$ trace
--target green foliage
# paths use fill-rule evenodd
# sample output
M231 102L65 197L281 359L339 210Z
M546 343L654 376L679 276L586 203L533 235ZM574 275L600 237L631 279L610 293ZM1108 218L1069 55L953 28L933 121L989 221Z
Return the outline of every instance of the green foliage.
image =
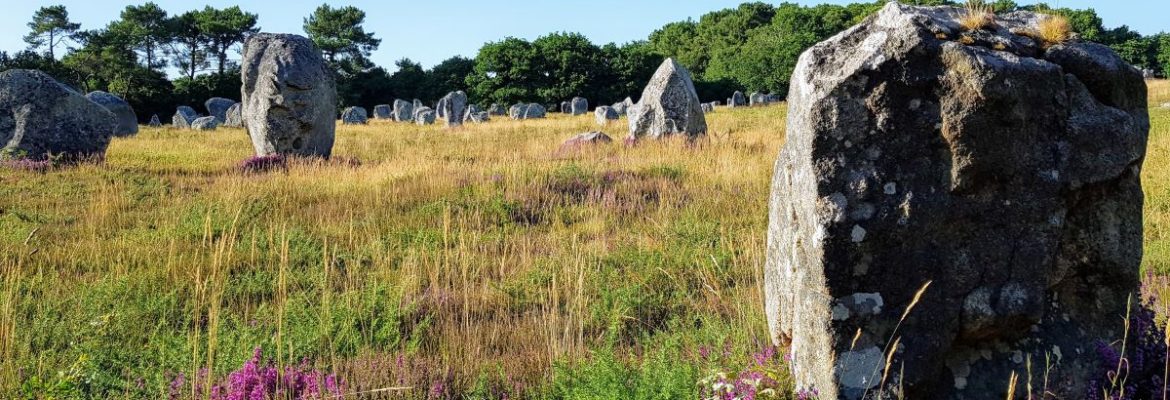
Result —
M246 37L259 31L256 25L258 18L256 14L243 12L237 5L222 10L207 6L197 14L198 28L206 38L208 51L216 60L218 74L224 74L231 66L228 59L228 52L237 45L242 43Z
M365 12L353 6L348 6L337 8L324 4L316 9L313 14L304 20L304 29L307 34L322 51L330 62L335 62L340 58L347 58L364 59L381 44L381 40L375 37L373 32L366 32L362 26L366 16Z
M151 69L158 69L166 65L166 61L163 55L164 48L172 41L171 22L167 12L152 1L139 6L130 5L125 8L120 15L121 19L110 24L109 29L117 32L127 40L131 47L137 51L144 66Z
M54 6L42 7L35 12L32 21L27 24L32 31L24 37L25 42L29 44L31 49L47 48L48 58L55 58L55 48L71 37L80 29L81 24L70 21L68 12L63 4Z

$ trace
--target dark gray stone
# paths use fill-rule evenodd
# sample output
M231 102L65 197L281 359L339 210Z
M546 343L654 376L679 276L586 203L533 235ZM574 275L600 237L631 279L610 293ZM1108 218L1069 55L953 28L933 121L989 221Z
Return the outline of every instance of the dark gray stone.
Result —
M199 118L199 114L192 108L188 106L178 106L175 114L173 117L172 122L173 127L179 129L189 129L191 124L195 119Z
M364 125L368 123L368 115L367 110L362 107L349 107L344 109L341 116L342 123L346 125Z
M765 310L774 342L790 348L795 389L817 389L823 399L886 398L900 388L906 399L992 400L1005 398L1006 377L1018 372L1021 398L1024 382L1050 382L1044 398L1089 399L1089 382L1105 382L1096 345L1122 340L1128 297L1139 292L1142 251L1142 189L1140 176L1150 126L1143 77L1106 46L1075 42L1044 48L1017 32L1031 32L1043 16L1022 11L998 16L995 25L973 34L961 27L962 7L916 7L890 2L874 16L803 53L792 77L786 139L774 169L764 276ZM1130 382L1149 382L1146 371L1132 371ZM968 46L954 40L962 35L983 35Z
M204 104L208 112L208 115L215 117L222 123L227 120L227 111L234 105L239 102L229 99L217 97L210 98Z
M508 115L508 110L499 104L493 103L488 111L490 115L499 116L503 116Z
M692 139L705 135L707 130L707 124L689 72L672 58L668 58L658 69L646 87L637 106L628 112L630 123L630 138L636 140L644 137L659 138L680 134Z
M413 121L414 110L415 106L413 103L402 100L398 100L394 100L393 117L396 121L403 122L409 122Z
M376 105L373 110L373 118L377 120L396 120L393 110L390 105L386 104L382 104L380 105Z
M243 88L243 119L258 155L285 154L330 157L335 138L337 97L333 72L326 64L319 49L308 39L297 35L260 33L252 36L245 43L241 65Z
M444 120L446 127L454 127L461 126L467 111L467 95L462 91L457 91L446 94L440 102L439 116Z
M732 96L729 100L728 105L730 107L739 107L748 106L748 102L743 93L739 91L735 91Z
M415 110L415 114L414 119L415 123L419 125L430 125L435 123L436 117L434 110L428 107L424 106Z
M620 116L612 107L608 106L598 106L595 111L595 119L598 125L605 126L611 121L618 120Z
M46 74L35 70L12 69L0 73L0 144L4 144L2 153L39 160L54 158L69 162L103 157L118 123L115 114Z
M162 126L162 124L158 115L154 114L155 115L152 115L151 119L148 124L148 126L157 128Z
M575 116L578 115L582 115L588 112L589 106L587 99L580 97L574 97L570 103L570 113Z
M137 117L132 107L123 99L115 95L102 91L95 91L85 95L88 99L104 107L116 116L118 123L113 134L114 136L119 137L131 136L138 133L138 122Z

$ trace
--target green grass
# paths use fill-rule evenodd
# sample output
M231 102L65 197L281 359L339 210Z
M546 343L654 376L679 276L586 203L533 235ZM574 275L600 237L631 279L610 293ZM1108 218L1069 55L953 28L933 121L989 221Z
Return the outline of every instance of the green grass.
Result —
M595 128L592 116L555 116L543 121L498 121L454 130L377 122L365 127L340 126L335 156L361 162L296 163L287 171L244 176L235 166L252 152L244 131L228 129L207 133L145 128L137 137L113 141L106 163L44 172L3 171L0 183L0 398L36 397L160 398L177 372L191 377L208 365L218 377L238 367L257 345L286 365L308 357L316 367L339 373L354 391L395 388L388 397L423 398L439 383L446 394L470 397L670 398L693 397L713 371L739 371L767 337L762 308L761 280L768 190L774 159L783 141L785 107L722 109L708 116L713 137L695 149L677 142L606 146L567 156L555 154L561 140ZM1170 275L1170 110L1151 108L1152 131L1144 178L1147 199L1145 271ZM1170 101L1170 84L1151 82L1151 104ZM701 347L716 348L720 357L698 357ZM624 122L604 129L620 140Z

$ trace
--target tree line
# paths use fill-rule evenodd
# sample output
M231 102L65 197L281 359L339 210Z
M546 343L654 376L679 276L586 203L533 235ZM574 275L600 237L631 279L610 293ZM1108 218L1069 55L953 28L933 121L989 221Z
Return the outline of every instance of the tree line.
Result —
M340 106L386 104L397 98L434 102L449 91L466 90L472 102L509 104L521 101L554 104L577 95L585 97L595 104L613 103L632 95L635 99L663 58L674 57L690 70L703 101L724 100L735 90L785 94L798 56L810 46L857 23L882 7L886 0L865 3L808 6L786 3L777 6L756 2L707 13L698 19L669 23L650 34L648 38L621 44L595 44L579 33L553 32L530 41L511 37L483 44L474 59L456 56L427 69L406 57L396 61L394 73L368 59L381 43L375 32L365 31L365 12L355 7L321 6L304 19L303 33L315 42L336 73ZM104 90L124 97L144 120L154 113L167 118L178 105L200 105L210 97L238 98L240 83L238 59L241 45L249 35L259 32L258 15L235 6L219 9L210 6L173 15L153 2L125 7L118 19L100 28L86 30L71 20L64 5L42 7L33 15L25 41L29 48L12 53L0 52L0 70L15 68L40 69L83 91ZM1032 10L1065 15L1082 38L1110 46L1132 65L1170 76L1170 34L1161 33L1145 36L1125 26L1107 28L1093 9L1052 8L1044 4L1021 6L1010 0L998 0L994 4L997 11ZM926 5L956 4L945 0L916 0L903 3Z

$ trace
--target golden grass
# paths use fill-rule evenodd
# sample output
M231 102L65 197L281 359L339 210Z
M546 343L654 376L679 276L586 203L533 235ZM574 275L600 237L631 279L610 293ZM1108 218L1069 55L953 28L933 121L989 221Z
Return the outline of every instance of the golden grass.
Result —
M1073 32L1071 23L1067 17L1059 14L1049 14L1039 22L1036 33L1036 37L1039 38L1044 48L1064 43L1070 39Z
M959 21L961 26L967 31L972 31L985 29L991 27L995 24L995 8L993 4L989 4L982 0L967 0L964 6L964 12L960 17Z

